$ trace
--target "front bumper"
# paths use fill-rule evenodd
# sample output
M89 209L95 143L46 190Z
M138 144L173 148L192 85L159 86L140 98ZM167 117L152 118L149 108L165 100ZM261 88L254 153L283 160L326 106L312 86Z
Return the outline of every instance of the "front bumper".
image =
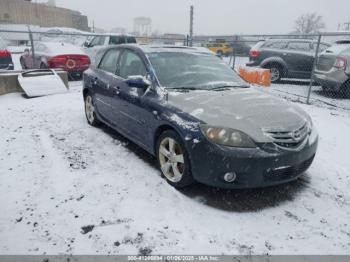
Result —
M339 70L333 69L327 72L322 71L318 71L316 70L314 74L314 80L323 87L330 89L334 91L339 91L344 83L348 80L350 76L346 74L344 70Z
M221 188L256 188L276 185L294 180L304 173L311 165L315 156L318 144L318 137L316 133L309 137L307 142L303 148L298 151L294 151L282 149L273 152L269 152L260 148L248 149L224 147L213 144L205 139L193 146L190 155L192 167L192 174L195 180L201 183ZM235 181L230 184L224 180L225 173L235 173L237 177Z

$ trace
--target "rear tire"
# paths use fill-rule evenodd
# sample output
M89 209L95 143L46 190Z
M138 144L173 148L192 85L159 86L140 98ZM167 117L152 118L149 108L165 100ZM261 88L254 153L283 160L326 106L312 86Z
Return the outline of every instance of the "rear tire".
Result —
M95 127L99 126L102 123L97 119L96 115L94 103L92 96L89 94L88 93L85 97L84 101L85 107L85 114L88 124Z
M42 63L40 65L40 69L48 69L48 66L46 64Z
M268 65L264 68L269 69L270 69L271 73L271 81L272 83L276 83L280 82L281 79L283 75L283 71L281 67L280 66L275 64L270 64L272 65Z
M23 70L24 70L28 69L26 65L25 66L25 62L23 58L21 58L20 61L21 66Z
M350 98L350 77L342 86L340 90L338 91L341 92L342 95L347 98Z
M183 142L181 138L175 131L171 130L167 130L161 134L157 141L156 152L159 167L162 174L170 185L176 188L183 188L192 185L194 182L191 172L191 167L189 157L187 151Z

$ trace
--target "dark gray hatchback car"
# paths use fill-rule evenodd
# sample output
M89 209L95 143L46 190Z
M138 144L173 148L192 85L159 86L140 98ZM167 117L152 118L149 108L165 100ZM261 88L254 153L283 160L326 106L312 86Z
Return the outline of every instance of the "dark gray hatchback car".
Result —
M100 51L94 64L84 74L84 84L83 93L87 122L94 127L102 122L116 130L156 157L161 172L170 184L176 187L184 187L195 181L216 187L229 188L247 188L269 186L295 180L310 167L317 150L318 136L310 116L298 107L247 85L226 63L206 49L176 46L119 45L109 47Z
M307 79L311 77L311 73L314 61L315 51L317 44L314 40L306 39L271 39L259 42L250 50L250 60L247 66L255 66L270 69L271 71L271 82L277 82L282 78L290 78ZM321 43L320 47L322 51L331 46L325 43Z

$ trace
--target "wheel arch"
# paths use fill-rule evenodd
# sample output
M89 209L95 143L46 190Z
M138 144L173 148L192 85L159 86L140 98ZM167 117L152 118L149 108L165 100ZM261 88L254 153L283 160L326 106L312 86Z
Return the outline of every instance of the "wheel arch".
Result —
M157 146L158 140L162 133L164 133L166 131L171 130L177 133L181 136L181 134L176 128L171 125L167 123L165 123L157 127L156 131L154 132L153 143L153 151L155 156L157 152Z
M269 66L274 65L275 65L281 68L282 70L283 76L286 76L288 73L288 67L286 63L282 58L278 57L272 57L264 60L263 61L260 66L263 68L269 68Z

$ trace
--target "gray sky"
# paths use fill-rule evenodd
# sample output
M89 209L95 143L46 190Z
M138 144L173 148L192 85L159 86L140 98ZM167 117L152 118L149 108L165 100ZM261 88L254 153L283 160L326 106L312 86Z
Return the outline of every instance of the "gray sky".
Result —
M133 18L139 16L147 16L151 18L153 22L153 30L157 30L162 33L188 33L189 15L189 7L192 3L195 7L195 34L226 34L243 33L247 34L260 33L286 33L293 31L294 21L301 14L309 12L315 12L323 16L328 31L333 31L337 29L338 23L343 22L350 22L350 0L239 0L131 0L57 0L57 5L63 7L74 9L81 12L89 17L89 22L95 20L95 26L103 28L108 30L114 27L123 27L132 31L133 22Z

